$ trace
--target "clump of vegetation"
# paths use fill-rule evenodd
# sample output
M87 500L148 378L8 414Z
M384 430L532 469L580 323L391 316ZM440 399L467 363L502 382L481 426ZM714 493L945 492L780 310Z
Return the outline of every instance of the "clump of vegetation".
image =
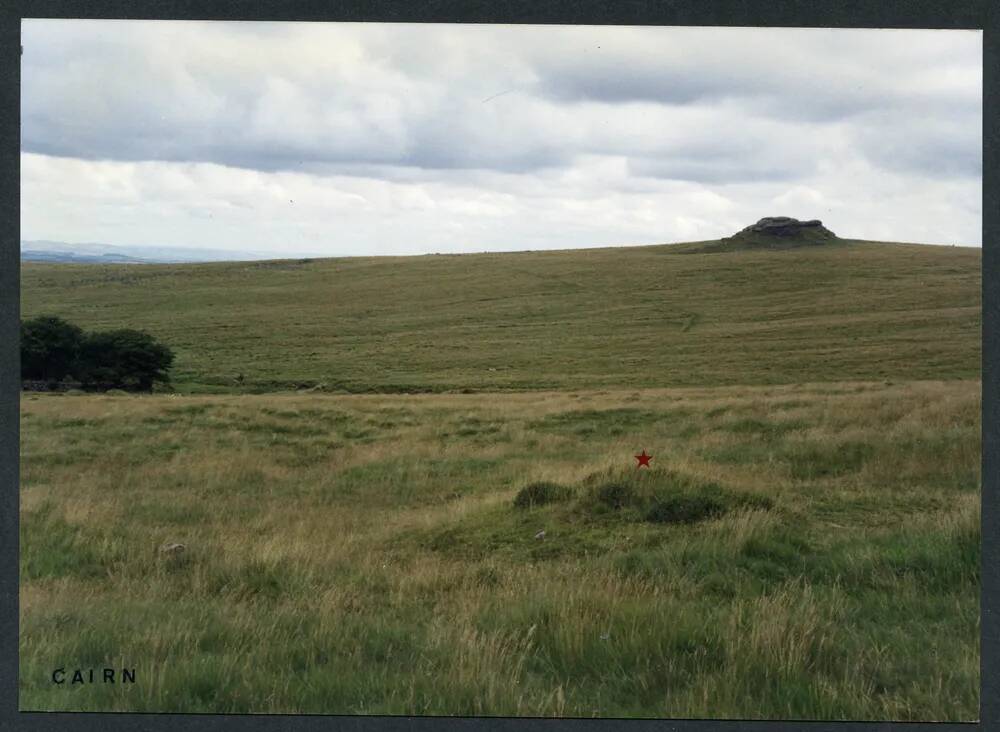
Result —
M33 379L58 382L70 374L78 360L84 335L82 329L55 316L41 316L21 323L20 336L21 375L23 379Z
M514 500L514 506L518 508L528 508L565 500L572 496L572 490L565 486L550 482L535 482L526 486L519 491Z
M612 482L603 485L596 491L596 497L599 502L613 509L619 509L631 503L634 499L634 492L627 483L619 482Z
M41 316L21 323L21 375L23 380L42 380L54 386L67 379L76 381L85 389L118 389L134 391L152 391L154 383L169 384L169 369L175 359L172 350L147 333L132 329L119 329L110 331L85 333L81 328L55 316Z
M712 496L696 495L676 495L655 500L646 511L644 515L645 520L652 523L692 523L718 517L725 513L727 508L720 500Z
M104 384L109 387L137 391L152 391L153 382L169 383L168 370L174 359L172 351L148 334L131 328L111 331L87 334L82 343L77 376L84 385Z
M623 518L630 518L655 523L690 523L719 517L734 508L751 508L767 510L774 506L770 498L752 493L730 491L713 482L670 470L633 470L619 473L606 472L593 474L583 481L590 489L585 500L592 511L602 513L610 509L621 513Z

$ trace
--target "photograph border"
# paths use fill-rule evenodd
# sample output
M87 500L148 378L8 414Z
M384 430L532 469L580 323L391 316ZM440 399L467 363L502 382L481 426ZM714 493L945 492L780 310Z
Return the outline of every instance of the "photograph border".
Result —
M0 239L0 564L0 730L233 730L396 730L411 729L472 730L704 730L893 730L1000 729L1000 680L995 669L1000 650L1000 597L1000 510L997 493L1000 447L998 428L998 331L1000 327L1000 262L996 236L1000 233L1000 107L997 102L997 79L1000 68L1000 7L989 0L957 0L944 4L930 0L889 0L879 3L796 0L780 3L769 0L683 0L612 2L597 0L506 0L458 0L444 1L380 0L248 2L244 0L90 0L23 0L0 7L0 225L9 233ZM488 717L434 717L262 714L257 715L99 712L18 712L19 393L20 251L19 238L20 142L20 24L22 18L237 20L628 25L979 29L983 30L982 373L982 502L980 722L976 723L937 723L731 720L563 719Z

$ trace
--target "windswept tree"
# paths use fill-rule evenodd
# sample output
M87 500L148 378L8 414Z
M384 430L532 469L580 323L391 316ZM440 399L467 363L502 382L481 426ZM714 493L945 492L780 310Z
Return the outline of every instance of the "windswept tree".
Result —
M89 333L84 337L80 352L78 377L85 386L99 386L107 388L118 388L136 391L151 391L155 381L169 385L168 370L175 356L168 347L160 343L147 333L130 329L121 329L112 331Z
M22 379L34 379L52 381L59 381L70 375L74 376L84 337L82 329L56 316L41 316L21 322L20 341L21 373Z

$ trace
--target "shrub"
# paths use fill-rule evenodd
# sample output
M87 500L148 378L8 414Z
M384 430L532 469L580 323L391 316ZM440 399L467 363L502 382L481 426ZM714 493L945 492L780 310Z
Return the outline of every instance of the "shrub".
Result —
M41 316L21 323L20 341L21 375L23 379L34 379L58 382L74 371L84 336L80 328L55 316Z
M151 391L154 381L169 383L167 371L173 361L174 356L171 350L148 334L137 330L123 329L89 334L84 338L80 351L80 363L78 377L83 384L90 387L100 386L130 390Z
M519 508L525 508L542 505L567 499L573 493L569 488L550 482L536 482L526 486L519 491L514 500L514 505Z
M104 391L105 395L116 396L128 396L128 392L121 389L114 388Z
M22 380L27 384L31 382L46 383L49 390L56 391L67 376L74 375L84 389L121 389L151 391L155 381L169 385L168 370L174 359L172 351L148 334L140 331L127 329L85 334L82 329L55 316L41 316L21 323L20 346Z

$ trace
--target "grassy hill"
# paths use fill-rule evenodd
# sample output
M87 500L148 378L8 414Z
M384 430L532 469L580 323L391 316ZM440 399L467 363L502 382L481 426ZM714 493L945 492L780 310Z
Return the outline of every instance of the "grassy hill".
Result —
M86 328L134 327L150 331L178 353L173 377L179 391L231 391L238 373L244 373L247 390L267 391L316 386L323 390L399 392L660 387L857 380L978 378L980 367L980 249L839 240L833 244L789 250L728 251L708 243L567 251L167 265L22 264L22 317L56 313Z

